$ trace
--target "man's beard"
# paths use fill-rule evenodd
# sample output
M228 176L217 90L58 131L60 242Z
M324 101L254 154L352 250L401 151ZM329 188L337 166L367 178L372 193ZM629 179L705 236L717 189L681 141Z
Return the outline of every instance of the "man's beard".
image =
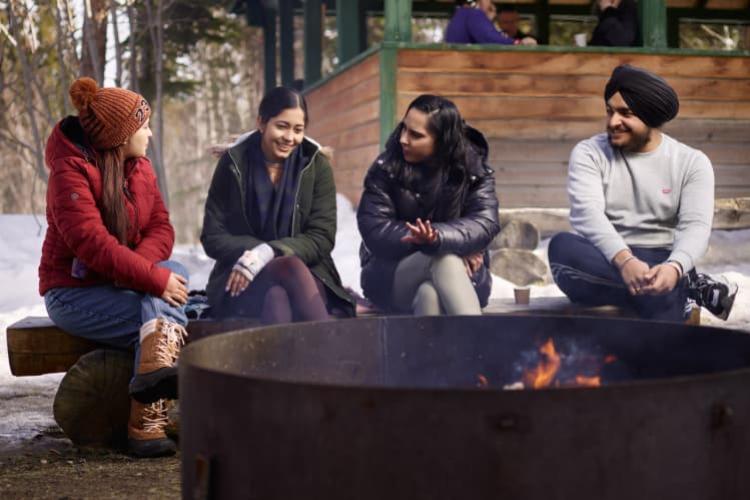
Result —
M620 146L613 144L610 130L608 130L608 141L612 147L618 147L624 151L629 152L635 152L642 151L651 139L651 128L647 128L643 134L637 133L631 129L626 130L630 136L630 140Z

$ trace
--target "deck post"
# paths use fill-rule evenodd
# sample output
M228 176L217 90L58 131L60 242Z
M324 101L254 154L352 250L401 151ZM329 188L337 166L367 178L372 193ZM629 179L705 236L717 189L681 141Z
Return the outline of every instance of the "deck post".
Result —
M412 0L385 0L385 16L384 41L409 42L411 41Z
M264 61L264 92L267 92L276 86L276 21L277 13L275 9L265 8L263 19Z
M641 34L643 42L643 47L652 48L667 48L667 9L665 0L650 0L638 2L640 21Z
M397 47L391 42L385 42L382 47L379 54L380 70L380 141L381 149L383 148L396 122L397 92L396 70L397 68Z
M304 55L305 85L308 86L320 80L321 76L322 46L322 11L321 0L305 0L304 7Z
M397 42L411 42L411 35L412 0L384 0L385 12L384 41L380 53L380 140L382 149L396 122L397 102L397 82L396 78L398 49Z
M355 57L366 49L366 37L365 14L361 0L337 0L336 5L336 9L338 40L338 45L337 52L339 60L339 65L343 64Z
M294 79L295 58L293 46L294 32L294 21L293 0L279 0L279 20L280 42L281 78L281 85L290 86Z

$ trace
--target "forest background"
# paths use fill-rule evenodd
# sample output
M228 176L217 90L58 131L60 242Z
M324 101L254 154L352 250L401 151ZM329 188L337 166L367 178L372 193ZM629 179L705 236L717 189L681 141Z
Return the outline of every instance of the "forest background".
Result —
M105 86L124 86L144 95L153 107L151 126L154 133L149 155L157 172L180 243L195 243L198 239L206 193L215 164L209 148L254 127L255 113L263 92L263 50L262 29L248 26L243 16L232 12L237 0L0 0L0 214L44 214L47 170L43 160L47 136L62 117L74 113L66 91L77 76L89 75ZM680 28L681 46L695 48L747 49L748 26L719 26L693 23ZM572 44L572 34L593 29L595 16L556 20L551 28L551 45ZM333 71L337 63L335 16L324 16L322 75ZM412 21L415 42L441 42L446 19L417 18ZM383 18L369 17L368 22L368 46L382 40ZM303 26L301 16L295 16L294 54L302 54ZM533 17L523 16L522 30L534 33ZM300 78L304 71L302 57L296 59L295 77Z

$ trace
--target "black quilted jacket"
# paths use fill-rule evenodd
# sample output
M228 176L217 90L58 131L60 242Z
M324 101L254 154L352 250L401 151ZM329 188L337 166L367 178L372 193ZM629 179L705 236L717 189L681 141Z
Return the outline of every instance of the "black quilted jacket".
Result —
M467 173L463 178L444 181L441 191L432 200L416 186L407 186L394 171L394 166L380 156L369 169L364 182L364 190L357 212L358 226L363 239L360 254L362 268L361 285L366 296L381 308L392 310L391 296L395 270L400 260L417 251L439 254L448 253L465 256L481 251L485 252L484 265L471 278L483 308L487 303L491 288L491 277L488 270L489 260L486 249L491 241L500 231L494 172L486 163L488 147L485 138L477 131L468 127L467 136L471 145L467 153ZM401 238L409 233L404 221L414 222L417 217L430 219L440 236L438 243L430 248L401 242ZM436 205L448 203L457 201L461 211L458 216L441 221L430 216L436 212Z

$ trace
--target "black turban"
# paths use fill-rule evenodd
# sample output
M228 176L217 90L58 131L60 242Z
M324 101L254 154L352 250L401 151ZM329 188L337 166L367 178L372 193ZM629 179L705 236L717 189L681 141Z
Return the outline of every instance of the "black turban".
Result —
M624 100L635 115L643 121L648 127L658 127L671 120L677 115L679 108L679 99L673 88L663 79L643 69L624 64L615 68L605 88L604 98L607 102L616 92L620 92Z

